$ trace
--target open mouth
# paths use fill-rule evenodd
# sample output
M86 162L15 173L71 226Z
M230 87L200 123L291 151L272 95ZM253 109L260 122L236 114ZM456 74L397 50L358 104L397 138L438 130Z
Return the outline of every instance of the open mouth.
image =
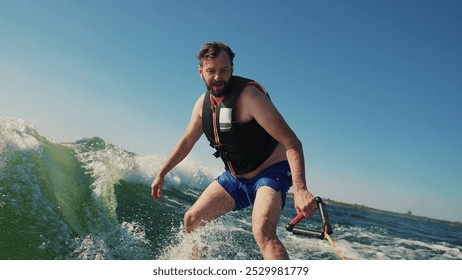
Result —
M217 83L213 83L213 89L216 90L221 90L223 88L224 84L223 82L219 82Z

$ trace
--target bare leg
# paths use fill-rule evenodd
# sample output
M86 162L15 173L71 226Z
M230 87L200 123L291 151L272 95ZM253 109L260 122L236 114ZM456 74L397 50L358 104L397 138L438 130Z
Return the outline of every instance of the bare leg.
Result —
M186 213L184 217L184 226L187 233L191 232L198 227L206 224L206 223L215 219L226 213L235 209L235 201L224 189L217 181L213 181L204 191L199 198L194 204ZM192 259L200 258L200 253L197 248L193 248Z
M255 239L262 253L264 259L290 259L283 245L278 238L276 234L276 228L282 209L282 202L281 193L269 187L260 187L257 192L252 215L252 228Z
M234 210L235 206L234 200L221 186L217 181L213 181L204 191L199 198L194 204L186 213L184 219L184 226L187 233L189 233L195 229L196 227L205 225L208 222L213 220L230 211Z

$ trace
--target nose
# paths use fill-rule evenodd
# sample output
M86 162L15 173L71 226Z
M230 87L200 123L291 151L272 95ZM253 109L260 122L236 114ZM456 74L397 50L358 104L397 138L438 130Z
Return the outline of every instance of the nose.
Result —
M219 71L215 74L214 79L216 81L221 81L222 77L221 73Z

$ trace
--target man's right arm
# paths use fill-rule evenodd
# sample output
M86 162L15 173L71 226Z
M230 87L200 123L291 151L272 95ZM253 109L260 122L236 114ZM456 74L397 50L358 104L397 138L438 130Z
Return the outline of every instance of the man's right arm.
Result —
M187 156L201 136L203 132L202 123L202 107L204 98L203 94L196 102L192 112L191 119L185 132L176 145L156 176L151 186L151 194L154 199L158 200L162 198L162 191L164 180L165 175L184 159Z

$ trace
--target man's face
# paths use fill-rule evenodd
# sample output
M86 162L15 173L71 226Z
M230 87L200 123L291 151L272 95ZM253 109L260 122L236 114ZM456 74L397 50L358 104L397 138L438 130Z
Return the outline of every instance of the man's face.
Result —
M199 67L199 72L205 84L207 89L213 96L217 97L221 97L224 93L223 91L229 83L232 73L232 68L229 57L225 51L221 51L216 57L212 59L204 60L202 66Z

